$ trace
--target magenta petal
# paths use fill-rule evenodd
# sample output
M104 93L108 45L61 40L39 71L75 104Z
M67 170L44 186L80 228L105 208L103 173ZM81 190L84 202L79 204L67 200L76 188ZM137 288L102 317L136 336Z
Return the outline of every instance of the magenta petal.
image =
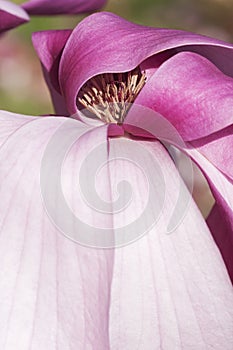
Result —
M24 23L29 21L29 17L25 11L19 6L11 2L3 0L0 0L0 32L16 27Z
M44 67L43 68L43 72L45 80L49 89L50 94L52 101L55 113L55 114L59 115L68 116L69 114L69 112L67 110L64 98L60 93L58 90L58 83L55 82L57 81L51 81L52 78L48 73Z
M213 236L222 254L230 276L233 283L233 204L232 200L233 196L233 162L232 158L233 140L232 126L227 128L216 133L199 140L194 141L190 144L195 147L198 153L195 152L194 160L201 166L201 168L206 175L216 200L216 202L208 218L207 222ZM217 170L214 170L213 165Z
M32 37L33 45L44 68L49 77L49 79L54 86L54 87L60 93L60 89L58 79L58 74L59 62L61 54L68 39L72 31L70 30L54 30L52 31L44 31L33 33Z
M45 68L49 71L51 70L56 60L61 54L64 47L69 37L73 30L51 30L49 31L44 31L33 33L32 38L33 44L36 51L41 62Z
M233 283L233 257L232 253L233 247L233 182L223 174L204 156L196 150L192 149L187 151L193 159L203 172L207 179L211 189L216 201L216 204L208 219L208 224L214 237L217 244L221 252L228 270L230 276Z
M98 10L104 6L107 0L58 0L54 1L48 0L30 0L21 5L30 15L47 15L70 14L74 14L85 13L94 11Z
M210 62L205 58L194 53L184 52L176 55L166 61L162 64L148 81L137 98L137 103L152 109L158 112L170 121L178 131L184 140L193 140L208 135L225 127L233 123L233 79L225 75Z
M233 211L223 200L215 204L207 219L207 223L216 242L221 252L230 276L233 283L233 253L232 255L233 249Z
M233 163L232 159L233 141L233 125L226 128L208 136L197 140L192 141L190 144L206 157L209 161L229 178L233 181Z
M109 343L108 324L111 280L112 276L113 251L88 248L83 247L66 238L54 225L50 220L42 201L40 181L41 171L41 164L48 142L59 128L66 122L68 132L77 126L76 131L87 129L87 136L79 144L79 155L85 153L97 142L106 142L106 128L97 130L94 137L88 133L88 128L71 119L48 117L33 118L26 116L21 116L1 111L0 116L0 138L1 142L0 163L0 179L1 183L0 194L0 257L1 261L0 278L0 348L22 350L29 349L70 349L74 350L88 348L109 349ZM71 154L69 166L63 174L63 181L68 187L68 195L72 192L76 179L75 167L78 160L74 150Z
M121 72L128 71L137 66L151 56L170 49L172 54L186 49L202 54L209 59L215 64L224 72L232 75L233 67L233 46L218 40L186 32L174 30L151 28L138 25L129 22L113 14L104 12L92 15L83 20L73 31L65 47L61 60L59 78L62 91L65 97L68 110L72 114L77 111L76 102L77 93L81 86L91 77L100 73L111 72Z
M41 62L43 69L44 76L50 92L54 107L56 113L62 115L68 115L64 99L60 92L60 88L58 78L58 73L60 57L67 40L72 32L71 30L55 30L53 31L45 31L33 33L32 38L33 44L36 51Z

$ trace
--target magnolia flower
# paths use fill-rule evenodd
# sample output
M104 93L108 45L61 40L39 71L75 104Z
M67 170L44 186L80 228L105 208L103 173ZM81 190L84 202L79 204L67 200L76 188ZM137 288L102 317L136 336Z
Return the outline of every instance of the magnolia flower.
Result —
M58 116L31 117L0 111L0 184L1 269L0 274L0 349L8 349L137 349L233 349L233 336L232 287L222 258L203 217L190 197L168 152L159 139L171 141L192 157L205 171L218 196L230 201L226 194L232 187L224 163L214 156L209 138L223 133L221 129L231 123L227 112L232 102L231 89L232 79L221 71L230 58L232 47L219 41L181 32L137 26L111 14L101 13L90 16L80 23L74 31L57 31L37 33L34 37L34 44L40 57ZM186 214L179 217L179 204ZM173 227L171 234L167 234L171 222ZM216 65L210 62L211 52ZM209 113L214 113L212 124ZM186 143L180 142L179 133ZM217 51L223 52L220 60ZM221 104L218 108L217 97Z
M95 117L104 120L97 106L101 106L103 93L105 101L112 100L116 97L106 95L105 86L100 81L124 80L124 84L131 83L132 77L138 80L132 98L127 100L128 96L121 97L132 103L135 98L137 104L148 107L162 115L175 127L186 143L182 150L191 156L205 174L216 201L215 205L208 219L208 224L222 254L231 277L233 280L233 188L232 184L233 174L233 164L231 151L233 139L232 132L233 112L233 46L224 42L203 36L182 31L144 27L129 22L109 13L98 13L84 20L72 31L47 31L34 34L33 42L42 63L46 80L50 89L56 112L60 114L73 115L84 106L94 113ZM147 126L142 118L133 116L133 121L143 128L150 128L153 123L153 116ZM125 123L132 121L132 117L127 117ZM107 73L118 73L112 76ZM97 91L93 88L97 86Z
M101 8L106 4L106 0L58 0L54 1L48 0L30 0L24 3L20 6L13 3L9 1L4 0L0 0L0 32L11 29L30 20L28 15L47 15L70 14L77 14L91 12L97 10Z

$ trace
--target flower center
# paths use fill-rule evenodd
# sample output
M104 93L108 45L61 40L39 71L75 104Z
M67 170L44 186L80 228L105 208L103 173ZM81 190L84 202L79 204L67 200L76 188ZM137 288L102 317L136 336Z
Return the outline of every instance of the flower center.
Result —
M146 80L145 72L141 72L140 67L136 67L134 70L124 73L107 73L98 75L92 78L85 83L79 92L77 99L78 102L90 112L106 123L123 123L126 115L130 107L145 84Z

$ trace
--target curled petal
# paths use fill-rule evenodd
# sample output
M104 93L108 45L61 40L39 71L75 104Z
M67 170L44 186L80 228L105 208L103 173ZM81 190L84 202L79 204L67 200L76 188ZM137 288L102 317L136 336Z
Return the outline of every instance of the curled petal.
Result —
M65 97L67 107L71 115L77 111L76 100L77 94L81 86L89 79L97 74L111 72L122 72L129 71L139 65L149 57L165 51L170 50L170 55L189 49L204 56L210 60L221 70L227 74L232 75L233 67L233 46L218 40L182 31L175 30L151 28L138 25L129 22L113 14L104 12L92 15L82 21L73 31L64 49L60 62L59 79L62 92Z
M233 46L224 42L203 36L181 31L165 29L150 28L137 25L129 22L113 14L104 12L92 15L85 19L75 28L67 41L54 39L56 43L55 56L51 56L51 62L55 62L56 69L51 72L47 68L49 76L52 74L53 87L57 90L61 90L64 97L66 106L70 114L77 113L76 100L78 91L85 82L92 77L100 73L129 71L140 64L144 67L151 68L152 71L160 65L166 59L181 51L192 51L201 54L210 60L224 73L231 76L233 69L232 50ZM47 45L49 52L54 52L51 43L54 36L53 31L50 38L49 31L44 35L38 35L34 44L42 62L46 67L47 61L46 53L41 54ZM63 49L65 51L59 59L57 53L62 53ZM59 65L59 73L56 66ZM45 44L48 40L49 44Z
M157 111L171 122L186 141L200 138L222 129L227 126L233 124L233 78L224 74L213 64L205 58L195 53L187 52L182 52L174 56L163 63L149 79L139 95L136 102Z
M30 15L48 15L71 14L77 14L90 12L98 10L104 6L107 0L59 0L55 1L47 0L30 0L21 5Z
M196 149L207 158L210 162L230 179L233 180L233 163L232 159L233 139L233 125L210 135L206 137L193 141L189 144Z
M0 32L2 32L11 29L29 21L29 17L27 13L19 6L11 2L4 0L0 0Z

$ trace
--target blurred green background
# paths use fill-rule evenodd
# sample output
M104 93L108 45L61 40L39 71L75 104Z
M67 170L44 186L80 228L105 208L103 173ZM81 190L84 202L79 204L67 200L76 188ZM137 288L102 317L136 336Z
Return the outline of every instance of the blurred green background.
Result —
M9 32L0 38L0 109L5 109L20 113L35 115L53 113L53 109L50 100L48 91L43 79L39 62L31 44L31 33L38 30L53 29L72 28L85 16L57 16L55 17L33 17L30 23ZM233 41L232 0L193 0L189 1L185 0L109 0L104 10L110 11L130 20L141 24L159 27L167 27L188 30L216 37L231 42ZM16 3L22 3L23 1L17 0Z

